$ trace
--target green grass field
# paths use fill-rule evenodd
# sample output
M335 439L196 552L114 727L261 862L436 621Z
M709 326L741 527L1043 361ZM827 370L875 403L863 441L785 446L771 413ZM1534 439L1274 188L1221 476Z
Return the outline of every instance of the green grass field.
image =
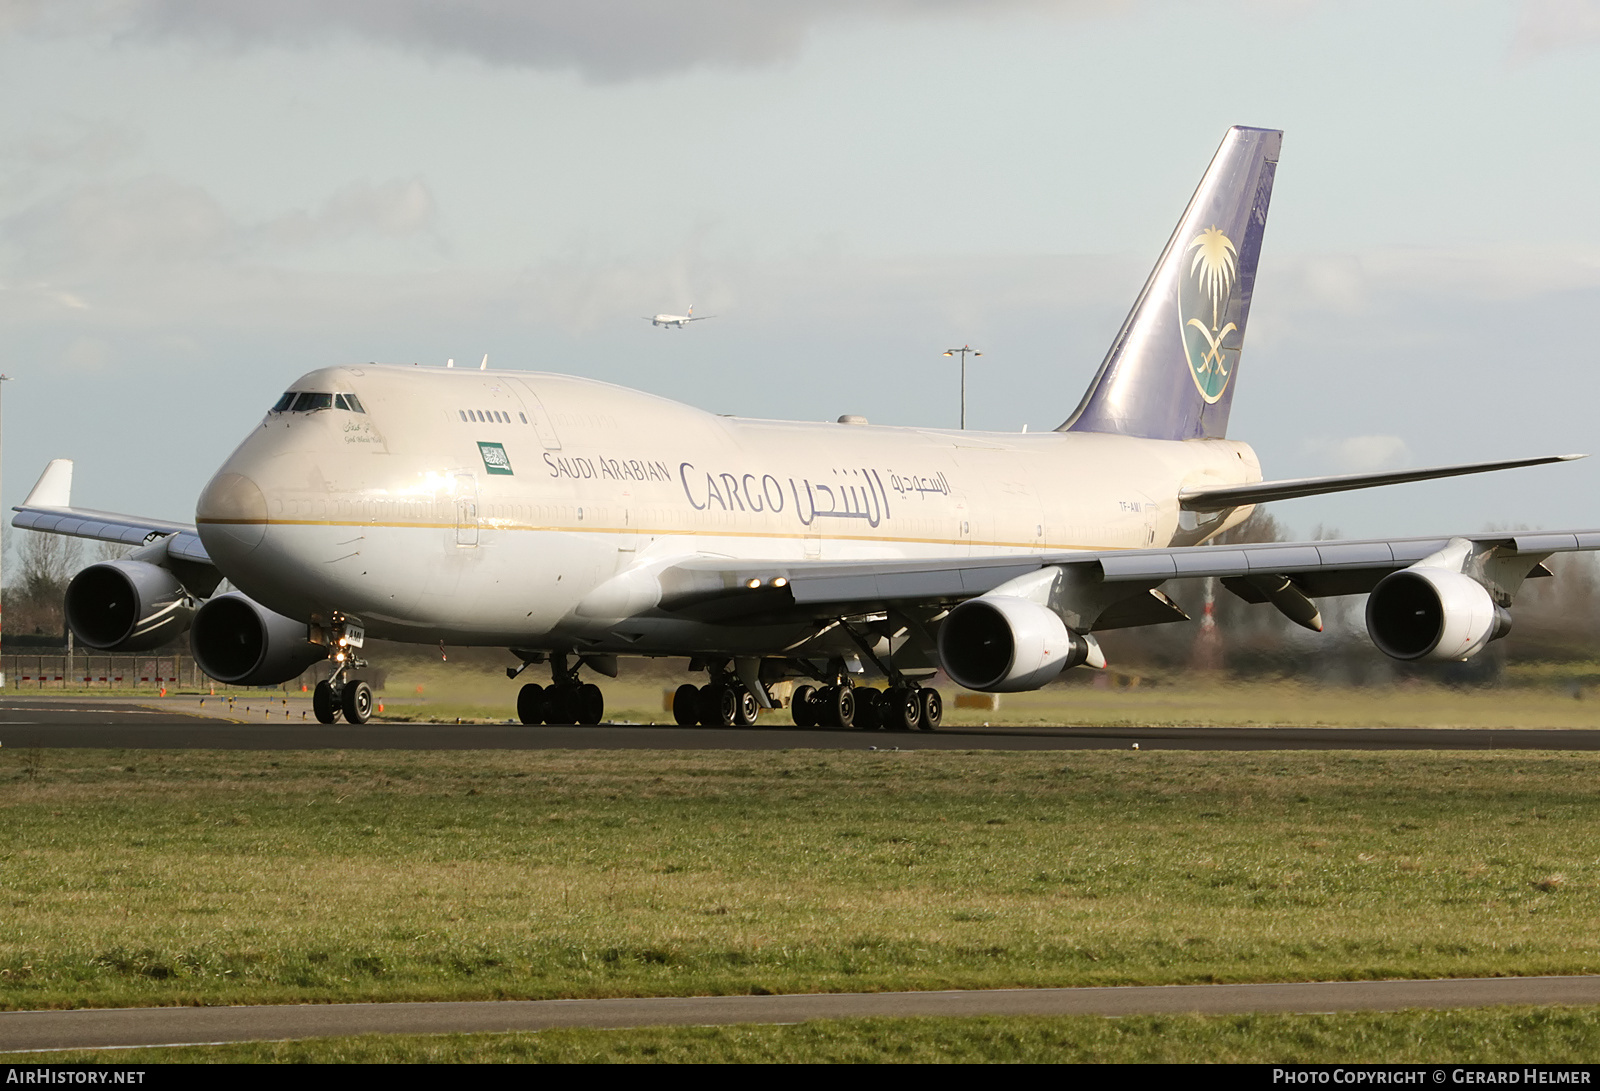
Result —
M1577 754L1336 754L809 752L749 753L607 752L323 753L27 751L0 749L0 1001L8 1007L734 993L1592 972L1600 967L1600 936L1593 927L1600 849L1592 799L1600 758Z

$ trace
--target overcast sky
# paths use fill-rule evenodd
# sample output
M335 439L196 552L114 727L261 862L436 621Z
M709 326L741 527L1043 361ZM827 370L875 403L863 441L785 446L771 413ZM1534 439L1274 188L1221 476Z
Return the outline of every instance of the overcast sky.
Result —
M986 353L971 373L969 424L999 430L1054 428L1075 404L1228 124L1287 131L1229 435L1253 443L1271 478L1597 449L1600 394L1600 3L1589 0L1424 3L871 0L820 2L455 0L0 0L0 367L6 372L4 505L17 504L49 457L77 459L77 504L185 520L214 468L298 374L336 362L490 360L492 366L569 372L645 388L719 412L819 420L854 411L882 423L954 425L957 371L943 349L968 342ZM1600 457L1578 464L1277 505L1274 512L1302 536L1318 524L1355 536L1600 525ZM682 331L653 329L641 316L689 307L717 318Z

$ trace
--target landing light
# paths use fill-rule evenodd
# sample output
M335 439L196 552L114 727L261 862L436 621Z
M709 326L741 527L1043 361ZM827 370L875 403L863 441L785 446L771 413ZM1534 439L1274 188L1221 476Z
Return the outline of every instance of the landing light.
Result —
M746 586L751 589L756 589L760 587L762 581L758 578L752 578L746 581Z

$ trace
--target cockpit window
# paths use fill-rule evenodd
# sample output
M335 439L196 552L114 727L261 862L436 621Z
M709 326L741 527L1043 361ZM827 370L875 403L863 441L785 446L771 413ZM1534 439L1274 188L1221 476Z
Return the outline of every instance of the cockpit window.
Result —
M272 412L307 412L335 408L364 414L365 410L356 395L349 393L304 392L288 391L272 407Z
M293 412L306 412L332 408L334 396L330 393L312 392L303 392L298 395L292 408Z

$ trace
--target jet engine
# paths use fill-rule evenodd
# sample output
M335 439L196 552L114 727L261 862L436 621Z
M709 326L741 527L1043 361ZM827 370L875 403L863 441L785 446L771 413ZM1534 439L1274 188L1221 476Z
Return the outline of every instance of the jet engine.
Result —
M1506 610L1496 605L1484 587L1466 575L1444 568L1412 567L1388 575L1370 593L1366 609L1367 628L1374 643L1384 654L1399 660L1465 660L1477 654L1490 642L1509 633L1512 619Z
M1016 692L1037 689L1057 677L1064 669L1089 662L1102 666L1105 660L1092 636L1071 632L1057 613L1028 599L1005 595L987 595L972 599L954 608L939 628L938 643L941 666L954 682L966 688L985 692Z
M189 626L194 613L189 597L174 573L148 562L124 559L93 564L80 572L69 584L65 596L65 618L79 642L97 650L135 653L159 647L182 634Z
M308 642L309 626L269 610L241 593L232 592L210 599L194 615L190 644L197 664L208 676L224 683L240 685L273 685L295 678L309 666L327 657L326 647Z

